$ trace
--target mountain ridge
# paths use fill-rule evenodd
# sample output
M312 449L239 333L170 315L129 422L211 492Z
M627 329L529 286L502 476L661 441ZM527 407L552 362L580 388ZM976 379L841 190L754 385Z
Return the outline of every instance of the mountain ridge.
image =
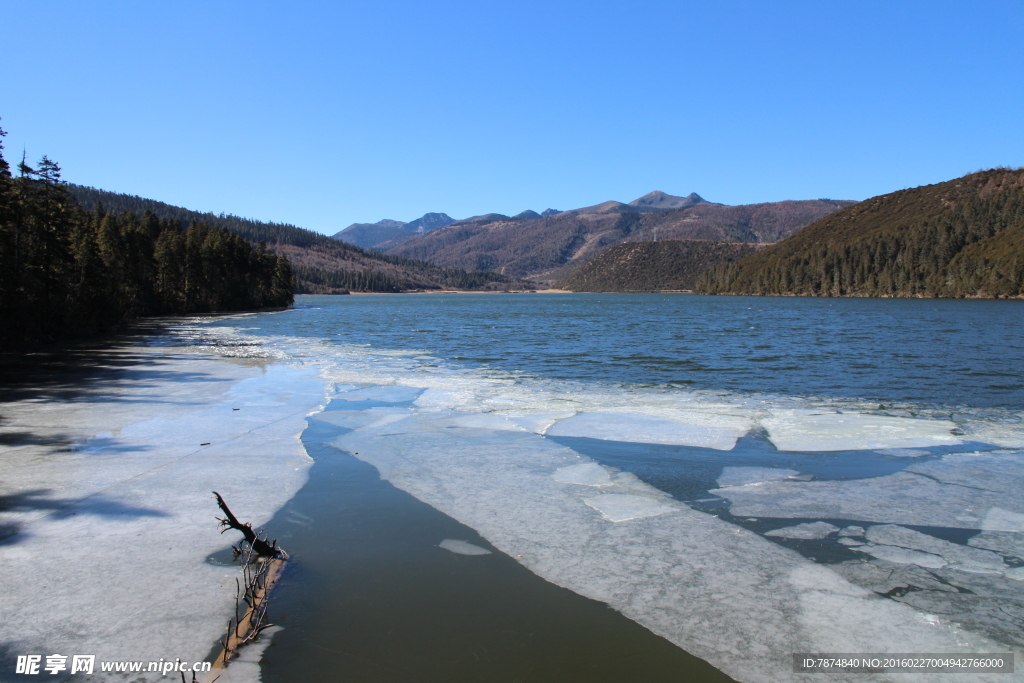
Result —
M701 200L679 208L638 207L614 201L526 220L517 220L496 214L458 221L387 249L386 253L430 262L448 267L488 270L550 284L561 279L611 246L624 242L656 239L691 239L724 242L770 243L778 241L808 224L855 202L842 200L808 200L729 206ZM689 199L667 196L669 201Z
M410 222L383 219L375 223L354 223L331 236L331 238L364 248L378 250L399 244L417 235L453 223L454 219L443 213L430 212Z

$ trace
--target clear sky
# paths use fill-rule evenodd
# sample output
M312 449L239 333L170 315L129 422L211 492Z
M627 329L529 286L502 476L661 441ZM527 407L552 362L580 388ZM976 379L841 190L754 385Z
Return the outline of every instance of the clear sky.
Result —
M334 233L353 222L411 220L431 210L461 218L480 213L575 208L614 199L627 202L655 189L731 204L826 197L856 199L949 179L984 167L1024 165L1024 1L980 1L632 2L445 2L32 2L0 0L0 124L7 132L5 156L10 161L47 155L62 164L65 180L169 202L197 210L231 213Z

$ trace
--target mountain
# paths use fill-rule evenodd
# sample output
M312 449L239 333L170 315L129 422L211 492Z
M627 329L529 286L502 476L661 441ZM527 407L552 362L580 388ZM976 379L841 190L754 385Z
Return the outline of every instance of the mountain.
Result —
M644 207L660 209L669 209L682 208L705 202L705 200L695 193L692 193L686 197L680 197L667 194L661 191L654 191L629 203L630 206L639 207Z
M700 274L718 264L732 262L756 252L761 245L714 242L699 240L666 240L654 242L629 242L616 245L608 249L564 279L555 284L556 288L574 291L603 292L635 292L669 290L691 290Z
M497 213L489 213L487 214L472 216L468 218L455 221L450 225L460 225L476 223L486 223L498 221L504 221L513 220L508 216Z
M200 213L154 200L77 185L69 184L68 188L74 198L87 210L92 210L100 201L108 213L127 211L139 215L149 212L160 219L177 221L183 227L193 223L222 227L254 243L265 242L270 252L287 257L297 280L295 294L336 293L347 291L395 292L419 289L487 289L525 288L528 283L494 273L468 272L462 269L441 267L417 260L368 252L359 247L290 224L268 223L224 214Z
M494 214L459 221L416 237L386 250L388 254L419 259L447 267L488 270L550 284L563 278L608 248L620 243L659 239L692 239L722 242L771 243L789 235L806 225L855 202L827 200L790 201L740 206L727 206L702 200L681 208L662 209L651 206L637 206L611 201L581 209L553 213L529 220L517 220ZM657 204L663 199L653 194L645 196ZM668 194L665 203L675 201Z
M417 235L452 223L454 219L443 213L429 213L409 223L394 220L386 219L373 223L354 223L331 237L366 249L373 249L380 250L395 246Z
M920 297L1024 297L1024 169L991 169L941 183L914 188L875 197L821 219L774 246L735 263L715 267L699 278L694 290L711 294Z
M429 231L453 223L454 219L443 213L428 213L423 216L406 224L405 228L410 231L417 234Z
M416 233L405 230L406 222L384 219L376 223L354 223L331 237L334 239L346 242L360 247L370 249L383 242L394 239L409 239Z

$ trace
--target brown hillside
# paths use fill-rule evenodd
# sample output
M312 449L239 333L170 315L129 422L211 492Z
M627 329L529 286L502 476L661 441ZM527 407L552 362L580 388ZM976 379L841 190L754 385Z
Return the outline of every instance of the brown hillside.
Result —
M448 267L476 270L493 270L506 275L550 283L566 276L611 246L625 242L658 239L690 240L694 239L721 242L774 242L818 219L853 203L848 201L810 200L736 206L702 203L674 210L649 210L642 213L627 205L607 203L600 205L603 213L579 213L579 209L532 220L458 223L434 230L389 250L389 254L419 259Z

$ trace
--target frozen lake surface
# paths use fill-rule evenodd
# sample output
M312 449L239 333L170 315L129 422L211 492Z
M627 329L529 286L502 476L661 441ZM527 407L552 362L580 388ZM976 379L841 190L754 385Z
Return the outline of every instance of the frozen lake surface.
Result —
M295 310L184 323L142 347L133 363L85 393L36 388L1 404L0 578L4 586L0 664L23 652L95 651L112 660L208 655L230 611L236 568L216 531L208 490L224 492L239 516L264 525L294 557L274 595L271 619L281 627L224 680L483 681L794 680L792 653L1024 653L1024 302L780 299L646 295L430 295L300 297ZM919 680L916 676L857 674L832 680ZM160 614L159 628L138 635L139 614ZM1022 680L1019 674L957 675L956 680Z
M790 655L797 652L1018 652L1024 644L1024 428L1021 409L1024 396L1024 304L1015 302L773 299L645 295L425 295L419 296L301 297L296 310L276 316L236 318L203 333L241 335L282 359L317 365L332 385L328 410L310 421L306 448L368 462L385 482L467 528L480 539L424 532L423 543L464 566L503 555L553 584L604 604L739 681L797 680ZM280 662L294 661L302 646L284 635L325 619L309 606L280 620L286 627L264 657L264 675L281 681ZM346 650L333 662L366 673ZM394 680L410 680L417 663L403 662ZM494 549L490 554L453 553L452 547ZM445 680L440 664L419 680ZM290 605L286 587L277 608ZM1004 673L976 679L1007 680Z

